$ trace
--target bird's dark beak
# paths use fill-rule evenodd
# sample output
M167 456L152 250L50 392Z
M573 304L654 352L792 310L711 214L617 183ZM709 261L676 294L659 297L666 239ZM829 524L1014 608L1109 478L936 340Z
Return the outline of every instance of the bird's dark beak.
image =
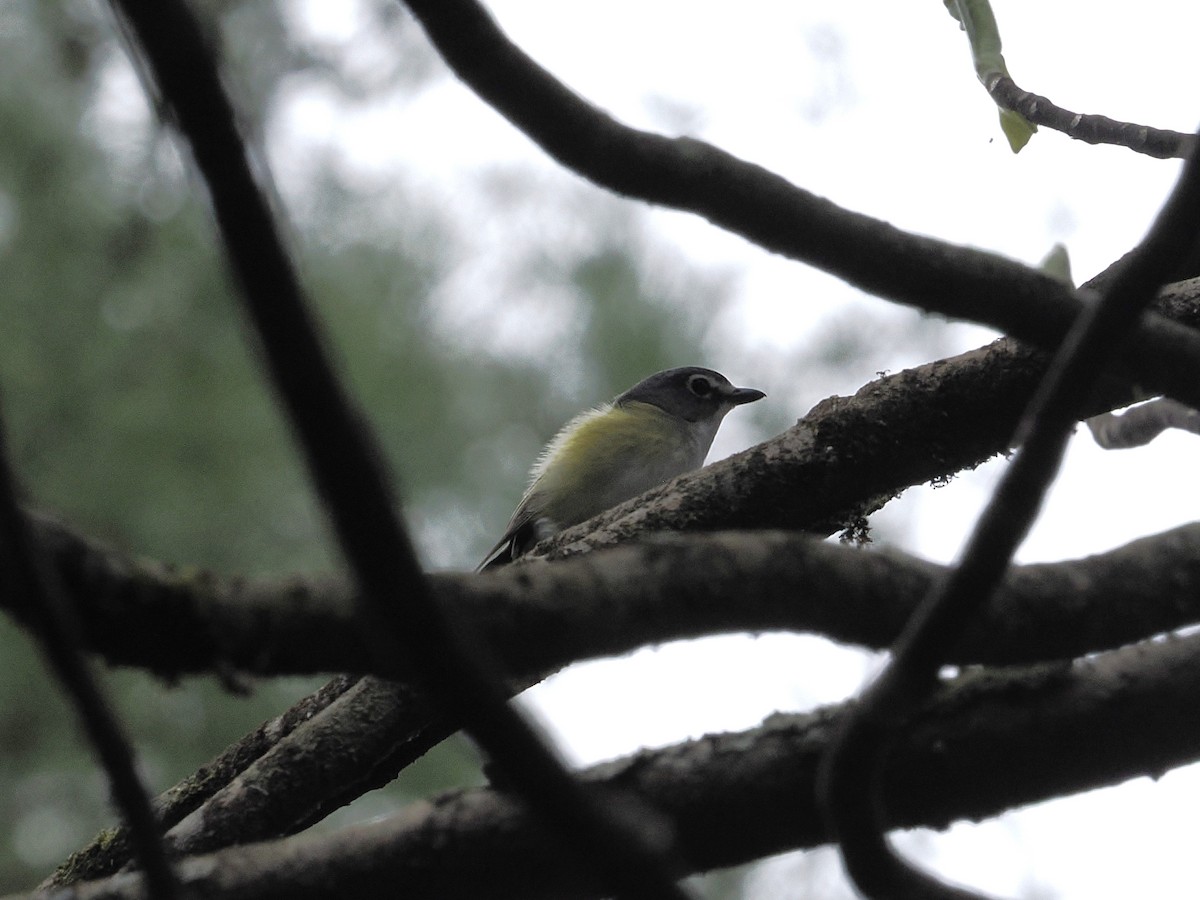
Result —
M727 401L734 405L741 405L753 402L762 399L766 396L764 392L756 389L735 387L730 390L727 395Z

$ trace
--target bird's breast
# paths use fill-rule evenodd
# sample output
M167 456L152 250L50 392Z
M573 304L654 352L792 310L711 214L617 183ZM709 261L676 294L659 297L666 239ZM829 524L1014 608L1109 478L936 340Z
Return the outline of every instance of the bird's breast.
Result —
M550 445L535 472L529 493L543 512L561 528L576 524L666 481L702 465L715 432L670 415L649 404L634 402L592 410L569 423Z

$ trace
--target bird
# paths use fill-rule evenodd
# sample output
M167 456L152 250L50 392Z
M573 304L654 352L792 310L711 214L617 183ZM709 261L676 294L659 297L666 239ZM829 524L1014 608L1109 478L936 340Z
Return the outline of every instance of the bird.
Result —
M546 538L703 464L724 416L734 408L766 397L761 390L733 386L725 376L709 368L686 366L655 372L609 402L584 412L569 421L544 448L530 473L528 486L500 539L475 570L482 571L509 564Z

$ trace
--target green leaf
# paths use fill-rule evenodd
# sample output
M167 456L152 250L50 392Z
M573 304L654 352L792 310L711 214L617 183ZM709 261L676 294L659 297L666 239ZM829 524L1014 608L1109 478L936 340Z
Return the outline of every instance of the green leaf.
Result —
M1018 154L1037 130L1036 124L1031 123L1018 113L1005 109L999 109L1000 126L1013 152Z
M986 86L999 76L1009 77L1002 51L1002 43L997 23L988 0L944 0L945 7L967 34L977 78ZM1017 113L1000 108L1000 126L1014 154L1020 152L1037 130L1036 126Z
M1057 242L1041 261L1039 265L1039 270L1046 274L1067 285L1074 286L1068 249L1062 244Z

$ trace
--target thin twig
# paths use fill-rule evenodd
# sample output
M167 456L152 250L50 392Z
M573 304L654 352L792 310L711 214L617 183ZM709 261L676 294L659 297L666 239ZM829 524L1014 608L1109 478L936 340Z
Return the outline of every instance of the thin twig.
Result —
M995 15L988 0L947 0L947 9L966 32L978 78L1002 112L1001 124L1014 150L1020 150L1039 124L1088 143L1119 145L1156 158L1186 158L1195 146L1196 136L1117 121L1104 116L1078 114L1056 106L1046 98L1024 91L1016 85L1009 74L1002 50L1002 41Z
M1021 89L1007 74L994 73L985 80L984 86L998 106L1012 110L1034 124L1047 127L1090 144L1106 144L1122 146L1139 153L1162 159L1173 158L1185 159L1193 152L1197 142L1197 135L1119 121L1102 115L1076 113L1057 106L1047 98Z
M865 692L857 712L848 718L826 764L822 800L848 870L861 891L872 897L968 898L975 894L947 885L916 868L894 852L883 834L880 786L883 759L898 721L932 693L946 652L993 593L1038 512L1044 493L1057 471L1079 407L1109 359L1153 297L1163 278L1190 250L1200 229L1200 160L1194 155L1185 166L1181 178L1141 244L1105 289L1101 302L1089 309L1070 332L1018 428L1014 441L1020 447L966 545L961 562L941 587L922 604L895 645L893 662Z
M670 872L667 837L637 823L611 798L598 799L577 784L531 723L507 705L497 668L460 623L451 623L432 600L371 434L333 372L295 272L251 166L213 60L192 17L181 1L115 0L133 28L167 104L189 142L209 190L227 252L241 284L243 302L260 340L268 372L291 422L358 589L359 609L368 642L379 657L408 652L428 676L427 686L439 704L461 716L466 728L535 810L562 829L564 842L583 864L624 897L687 897Z

